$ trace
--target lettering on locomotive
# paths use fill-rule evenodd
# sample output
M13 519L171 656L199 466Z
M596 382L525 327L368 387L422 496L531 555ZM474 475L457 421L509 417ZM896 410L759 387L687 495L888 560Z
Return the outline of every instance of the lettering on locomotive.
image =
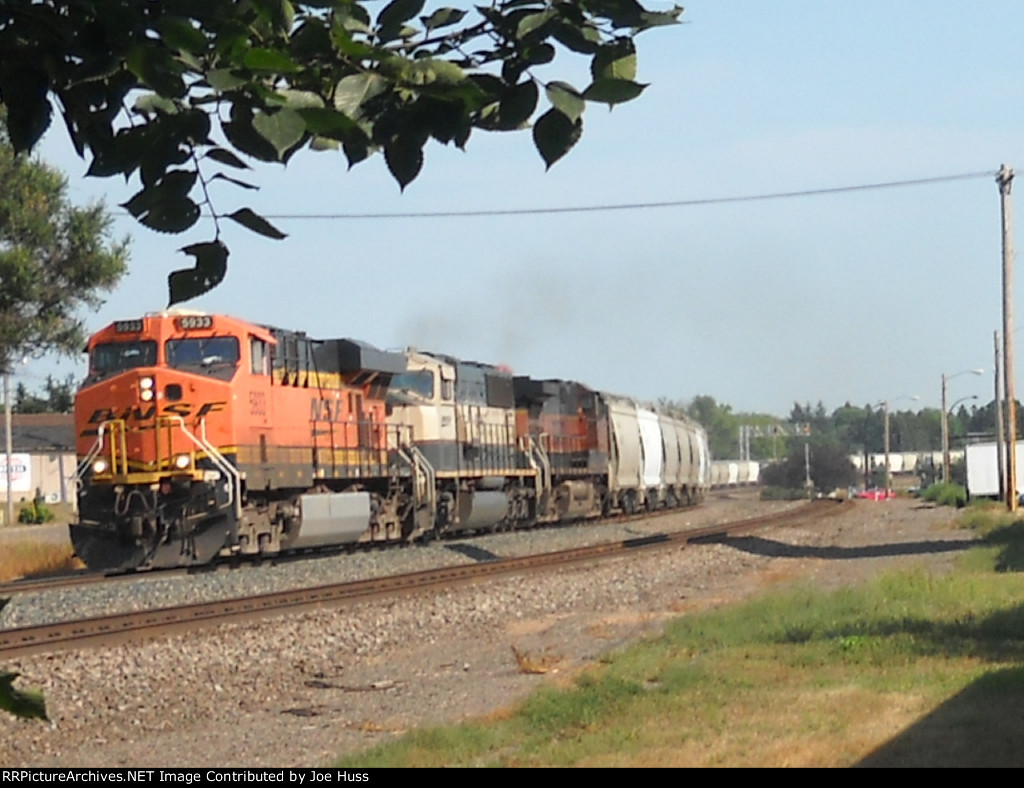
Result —
M341 399L336 399L315 398L311 400L311 421L341 422L345 420Z
M93 411L88 420L88 424L100 424L104 422L115 420L142 422L153 419L156 414L156 405L150 405L144 409L140 406L128 406L119 412L111 408L100 408ZM198 419L212 412L223 411L227 405L226 401L203 402L193 413L194 403L174 403L163 406L161 415L175 415L183 417L188 417L193 415ZM84 436L97 434L97 429L86 429L80 433Z

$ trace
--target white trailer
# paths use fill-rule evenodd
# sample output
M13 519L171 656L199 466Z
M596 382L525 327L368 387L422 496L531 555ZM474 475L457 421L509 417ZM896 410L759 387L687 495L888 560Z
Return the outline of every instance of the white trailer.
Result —
M997 445L994 441L967 445L965 454L968 497L996 497L1000 496L997 454ZM1018 496L1024 491L1024 444L1018 442L1015 447L1016 465L1016 484Z

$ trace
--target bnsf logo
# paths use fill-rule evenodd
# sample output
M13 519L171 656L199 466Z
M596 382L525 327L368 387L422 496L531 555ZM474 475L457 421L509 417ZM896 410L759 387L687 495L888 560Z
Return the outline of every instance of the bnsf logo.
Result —
M101 408L94 411L88 419L87 424L100 424L109 420L142 421L153 419L156 414L156 405L149 405L148 407L136 406L129 406L118 412L110 408ZM188 417L193 415L198 419L212 412L224 411L227 401L215 401L201 404L197 407L191 403L175 403L164 406L160 415L177 415L183 417ZM95 434L96 430L85 430L82 434Z

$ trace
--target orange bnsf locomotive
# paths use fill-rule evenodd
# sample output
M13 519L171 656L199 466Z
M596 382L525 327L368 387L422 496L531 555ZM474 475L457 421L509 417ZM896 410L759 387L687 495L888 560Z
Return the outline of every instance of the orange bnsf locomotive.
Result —
M89 339L89 374L76 395L79 521L69 528L78 557L95 570L203 565L223 555L262 555L363 542L400 542L450 532L509 528L698 502L710 482L710 463L704 431L693 423L572 382L520 378L501 368L418 351L385 352L351 339L314 340L303 333L261 326L225 316L173 310L113 323Z

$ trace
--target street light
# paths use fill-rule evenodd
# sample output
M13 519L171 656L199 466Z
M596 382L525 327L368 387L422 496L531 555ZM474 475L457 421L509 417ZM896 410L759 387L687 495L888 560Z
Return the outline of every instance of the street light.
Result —
M949 440L950 436L948 426L947 427L946 435L947 442L944 446L944 473L943 480L948 481L951 476L951 466ZM953 413L958 405L966 401L978 399L978 395L969 395L956 400L949 408L946 415Z
M950 475L949 432L948 414L949 410L946 405L948 381L954 378L967 374L981 375L985 372L981 367L958 372L951 375L942 374L941 379L942 384L941 391L941 405L942 461L943 465L942 482L948 483Z
M908 399L912 401L917 401L921 398L917 395L897 397L891 400L884 400L880 403L883 407L884 419L884 441L885 463L885 480L887 497L891 494L890 449L890 431L889 408L891 402L895 402L904 399Z

